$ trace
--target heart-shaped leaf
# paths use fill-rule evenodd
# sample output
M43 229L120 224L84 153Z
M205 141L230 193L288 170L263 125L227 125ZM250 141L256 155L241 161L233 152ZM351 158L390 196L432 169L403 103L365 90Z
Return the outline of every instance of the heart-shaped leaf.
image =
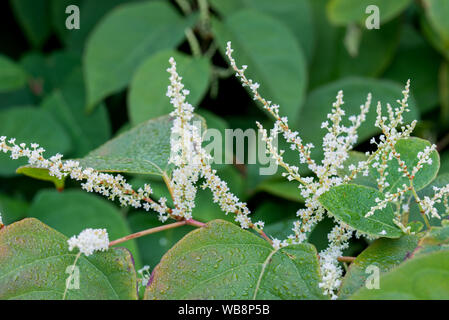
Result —
M146 57L160 50L174 48L180 43L184 36L184 31L192 21L182 19L169 2L153 1L147 1L139 3L131 3L123 5L112 11L101 21L90 35L87 42L84 58L84 71L87 88L87 101L88 109L92 109L95 105L105 97L124 88L128 83L136 69Z
M401 263L412 254L418 244L418 236L414 235L406 235L398 239L388 239L382 238L376 240L356 258L354 262L352 262L342 282L339 293L339 298L344 299L348 297L361 287L364 286L367 279L371 274L372 266L377 267L381 273L387 272Z
M69 237L77 235L83 230L87 228L105 228L111 241L131 234L131 231L121 212L110 202L93 194L90 194L80 190L67 190L60 192L53 190L43 190L36 195L28 211L28 217L33 217ZM129 249L136 263L137 267L140 267L140 258L135 240L124 242L123 247Z
M8 138L16 138L16 143L38 143L46 149L45 156L49 157L59 153L66 153L70 148L70 139L65 130L55 119L50 113L44 110L29 106L23 107L14 107L0 112L0 136L7 136ZM22 165L26 164L26 160L22 159L18 160L13 160L9 158L9 154L0 154L0 175L5 176L10 176L15 174L17 168Z
M352 23L364 23L365 21L372 12L370 11L366 14L367 7L371 5L377 6L380 20L383 23L392 19L402 12L409 4L412 0L397 0L393 1L387 0L332 0L328 2L327 11L329 19L334 23L338 25L344 25Z
M349 298L357 300L432 300L445 300L449 299L449 283L447 280L449 276L449 250L444 250L422 255L409 260L394 269L388 273L380 277L379 281L380 285L379 289L375 290L370 290L364 287L359 290Z
M145 299L324 299L322 292L318 285L320 280L318 260L315 248L309 244L303 244L291 246L278 250L273 249L268 242L228 222L220 220L215 220L203 227L190 233L166 254L154 271L152 280L146 292Z
M402 235L402 231L393 223L394 213L391 205L387 205L387 207L381 210L377 210L372 216L366 218L365 216L376 204L375 198L383 199L383 194L372 188L359 185L348 184L334 187L327 192L320 196L319 200L329 213L346 224L357 230L373 236L379 236L389 238L397 238Z
M182 76L184 85L190 92L187 98L192 105L197 105L203 97L208 87L210 74L210 67L208 59L204 58L191 58L190 56L170 50L161 52L153 55L143 62L136 72L130 86L130 92L128 98L128 112L132 124L135 125L150 119L165 115L172 111L173 107L166 95L167 87L170 83L168 78L168 74L166 70L169 65L168 61L171 56L176 60L178 72Z
M72 289L67 290L66 299L88 300L93 299L137 299L136 280L136 274L131 256L126 249L111 249L106 252L96 253L90 257L80 256L76 265L77 269L72 269L77 253L68 251L67 238L36 219L29 218L7 226L0 230L0 299L14 299L59 300L63 298L67 282L73 283ZM67 281L71 274L73 276L72 281Z
M408 169L410 174L412 170L415 167L419 160L417 156L419 152L423 152L426 147L430 147L431 143L426 140L414 137L411 137L406 139L402 139L397 142L395 146L396 151L400 154L400 158L404 161ZM418 171L413 181L413 186L417 191L422 189L436 178L440 165L440 159L437 151L433 151L430 156L432 160L432 164L424 164L422 169ZM398 188L402 188L403 184L410 185L409 178L403 176L403 170L399 171L400 167L397 160L394 158L387 162L387 169L384 171L388 173L386 180L390 185L384 189L384 192L396 192ZM370 168L370 175L377 179L379 176L379 172L374 168Z
M311 59L315 48L315 29L313 25L313 21L311 5L308 0L278 0L275 2L271 0L228 0L224 1L220 0L210 0L212 7L220 13L227 16L244 8L252 8L269 15L284 23L293 33L301 45L302 48L308 59Z

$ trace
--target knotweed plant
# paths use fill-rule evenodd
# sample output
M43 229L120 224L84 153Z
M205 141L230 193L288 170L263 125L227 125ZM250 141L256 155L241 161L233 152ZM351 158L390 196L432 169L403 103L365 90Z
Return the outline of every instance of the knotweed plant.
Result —
M337 299L337 291L340 286L343 270L339 260L353 235L372 239L387 234L384 229L376 236L353 227L330 212L320 201L320 197L336 187L353 183L360 176L369 176L373 170L377 172L376 179L378 189L383 197L377 197L371 209L363 215L365 220L381 214L387 206L393 205L397 208L392 222L406 235L414 232L405 217L409 212L410 198L414 198L427 225L429 218L439 218L448 213L449 185L439 188L435 187L433 196L419 197L414 186L415 177L424 168L432 164L431 156L435 149L435 145L426 147L418 153L416 165L409 168L397 150L397 144L400 140L409 138L417 122L405 123L404 114L409 111L408 104L410 85L409 80L396 107L387 104L385 110L377 103L377 118L374 124L382 133L379 137L370 141L377 149L366 153L366 158L358 163L346 164L358 140L358 129L365 123L372 101L372 95L368 94L366 101L360 108L360 114L348 116L349 126L343 124L345 116L343 91L339 91L328 115L320 128L326 132L322 142L323 160L312 159L312 151L315 146L301 139L300 133L291 129L286 117L281 116L280 106L262 97L259 92L259 84L245 76L246 66L238 67L232 55L231 43L228 43L226 52L232 68L244 87L248 88L252 95L274 119L274 126L268 130L258 123L258 127L266 144L266 151L284 171L282 175L289 181L299 181L299 192L305 200L304 207L297 211L297 219L291 227L291 234L285 239L272 238L264 232L264 221L252 222L247 205L234 194L211 166L212 158L202 146L202 136L199 128L193 124L194 107L186 101L189 92L182 83L182 78L177 72L175 59L171 58L169 71L170 79L167 94L174 109L170 114L173 118L170 143L171 151L169 162L175 168L170 175L164 174L163 178L173 201L173 207L167 205L167 199L163 197L156 199L149 183L136 190L123 176L100 172L92 168L83 168L78 161L70 160L63 161L60 153L47 159L43 156L45 149L34 142L29 146L10 137L0 137L0 150L9 154L12 159L27 158L29 166L47 169L50 175L59 178L67 177L81 182L82 190L99 194L122 205L157 212L161 223L171 219L177 221L148 231L144 231L110 242L106 229L87 229L68 240L69 251L76 249L87 257L97 251L106 251L110 247L128 240L158 231L186 224L202 228L205 224L195 220L193 214L198 188L209 189L213 195L213 199L225 214L234 214L236 222L244 229L252 229L271 244L275 250L292 245L304 243L315 226L327 216L335 220L335 225L328 235L329 247L319 253L321 277L319 286L326 295ZM399 171L407 182L392 189L388 182L389 166L392 160L397 162ZM297 163L287 163L284 157L284 150L279 150L275 143L280 135L297 154ZM145 285L149 280L148 267L140 271ZM447 212L439 212L436 205L442 202ZM309 174L302 174L301 165L308 170ZM4 224L0 218L0 227Z

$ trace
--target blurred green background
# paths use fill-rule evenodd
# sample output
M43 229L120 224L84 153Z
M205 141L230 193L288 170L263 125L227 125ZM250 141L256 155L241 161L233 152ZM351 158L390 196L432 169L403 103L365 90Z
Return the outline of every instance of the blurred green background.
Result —
M0 135L17 138L20 142L37 142L47 149L47 156L60 152L67 158L81 158L113 137L147 120L170 113L171 107L165 93L168 82L168 57L174 56L186 86L191 92L189 100L206 120L208 127L223 131L227 128L255 128L255 120L270 126L271 119L253 101L229 69L224 53L226 41L232 41L237 64L248 64L248 75L261 84L262 95L281 106L281 113L288 116L290 125L308 142L312 142L319 148L323 132L320 128L339 89L344 90L347 115L356 114L370 91L374 101L395 103L407 79L411 79L411 111L407 120L420 119L415 135L437 143L441 156L441 174L449 171L449 1L445 0L212 0L142 1L106 0L13 0L1 2L2 26L0 30ZM11 160L6 155L0 155L0 210L7 225L27 216L36 217L69 237L85 228L106 227L112 239L160 224L156 215L123 208L96 195L80 191L79 184L67 181L64 192L57 191L50 182L35 180L16 173L16 168L25 163ZM256 217L265 220L267 233L280 238L289 234L291 222L302 203L295 185L282 180L279 173L273 176L259 176L260 164L217 166L220 176L228 182L233 192L246 201ZM137 266L148 264L153 268L167 250L191 229L186 227L148 236L125 244L133 253ZM198 220L207 221L218 218L233 219L223 215L209 193L201 191L193 214ZM326 236L333 223L325 219L309 236L320 251L326 246ZM157 195L166 195L164 184L155 176L127 175L135 187L150 181ZM366 126L360 132L361 143L356 150L365 151L370 147L366 141L379 132L373 127L374 111L372 107ZM380 29L366 29L366 7L372 4L379 6ZM66 20L72 13L65 13L68 5L77 5L80 13L80 29L67 29ZM357 254L367 245L363 240L354 240L346 254ZM291 162L298 160L292 155L287 155Z

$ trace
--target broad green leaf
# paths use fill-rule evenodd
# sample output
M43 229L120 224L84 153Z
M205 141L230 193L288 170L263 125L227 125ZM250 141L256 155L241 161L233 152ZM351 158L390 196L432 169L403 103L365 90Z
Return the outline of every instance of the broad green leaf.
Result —
M169 116L164 116L158 118L149 120L123 133L91 152L85 157L79 160L81 167L90 167L99 171L162 175L163 172L169 172L170 168L168 161L170 154L170 142L171 130L173 119ZM204 121L199 116L192 121L200 122L204 128Z
M353 228L364 233L374 236L379 236L389 238L397 238L402 235L402 231L393 223L394 213L391 205L387 205L387 207L381 210L377 210L372 216L365 218L365 216L376 204L375 198L383 199L383 194L373 188L357 185L348 184L334 187L327 192L320 196L319 201L331 215Z
M16 173L25 175L26 176L39 180L52 182L54 184L55 188L61 191L64 189L65 181L65 177L61 179L57 178L56 176L52 176L49 174L49 170L43 168L39 168L26 165L18 168L17 167Z
M330 0L327 7L328 18L334 23L338 25L346 25L352 23L359 23L364 25L366 19L373 13L371 12L366 13L367 6L376 5L379 10L379 17L382 24L392 19L398 15L410 4L411 0L393 0L395 1L387 0Z
M222 22L212 20L213 31L218 41L218 46L224 57L225 55L227 41L232 41L234 52L234 57L239 65L248 65L247 76L260 84L260 93L268 100L273 101L281 106L284 114L292 121L297 118L304 98L307 81L306 61L303 54L291 31L280 22L272 17L250 9L244 9L229 16Z
M275 1L269 0L228 0L224 1L220 0L210 0L211 6L220 13L226 16L244 8L252 8L276 18L287 26L293 33L301 45L302 48L308 59L310 60L314 51L315 45L315 29L313 25L312 10L309 0L279 0Z
M367 268L373 266L379 268L380 273L386 273L401 263L410 256L417 246L418 244L418 237L414 235L406 235L398 239L387 239L383 238L376 240L356 258L355 262L352 262L342 281L339 293L339 298L344 299L348 297L360 288L364 286L368 277L373 273Z
M41 47L49 37L51 32L51 28L49 11L49 1L45 0L10 0L13 11L17 19L30 43L35 47Z
M242 230L237 226L221 220L216 220L211 222L206 226L192 232L185 237L165 255L154 271L151 283L147 289L145 299L288 299L324 299L319 284L319 266L315 248L309 244L303 244L291 246L278 250L273 249L269 243L247 231Z
M178 73L182 76L184 85L190 92L187 98L190 103L195 106L201 101L208 87L210 75L210 65L207 58L193 58L184 54L171 50L157 53L151 56L142 63L137 70L134 75L130 85L130 91L128 97L128 113L132 124L135 125L150 119L169 114L173 109L169 99L166 94L169 83L169 75L167 71L169 58L172 57L176 60Z
M7 136L8 138L16 138L16 143L37 143L46 149L45 156L48 157L55 155L57 153L66 153L70 147L70 140L65 130L54 118L51 114L44 110L29 106L31 107L17 107L8 109L0 112L0 136ZM10 159L8 154L2 154L0 157L0 175L5 176L12 176L18 167L27 163L26 159L14 160Z
M326 132L324 129L320 129L321 123L327 120L327 116L331 111L332 105L339 90L343 90L345 103L342 107L345 111L347 116L360 114L360 105L365 103L368 93L372 93L372 105L364 123L358 131L359 143L380 132L374 125L376 116L376 102L380 101L386 111L386 103L390 103L394 105L396 100L400 99L402 95L403 86L391 81L364 78L350 77L327 84L312 91L309 95L296 124L302 138L305 143L312 143L316 146L312 153L312 157L315 158L322 155L322 140ZM409 101L409 107L411 111L404 115L406 122L410 122L415 119L419 119L419 116L414 99L410 96ZM346 125L350 125L349 121L343 121ZM286 114L282 112L282 106L281 105L281 113Z
M36 195L28 212L28 217L34 217L68 237L79 234L83 230L87 228L104 228L108 231L109 239L112 241L132 233L121 212L110 202L95 195L79 190L66 190L62 192L43 190ZM130 250L138 267L140 266L140 259L135 240L131 240L120 245Z
M90 110L105 97L126 87L136 69L144 59L157 51L176 47L183 39L184 31L192 21L183 19L179 15L168 2L148 2L131 3L120 6L107 15L95 28L88 39L84 56L84 71L87 89L87 105Z
M278 197L297 202L303 203L304 199L301 195L299 188L298 190L299 183L296 181L288 181L284 179L280 180L270 180L272 179L261 182L255 191L260 191L269 193Z
M412 256L415 257L435 251L444 250L449 250L449 225L448 220L442 220L442 227L431 227L425 235L419 240L418 246Z
M25 86L27 79L27 75L25 71L18 65L13 61L4 55L0 55L0 93L12 91L19 89Z
M396 151L400 154L400 158L404 161L408 169L410 174L415 166L418 162L417 154L423 151L426 147L430 147L431 143L426 140L414 137L402 139L397 142L395 146ZM430 156L432 160L432 165L424 164L422 169L418 171L413 181L413 185L417 191L422 189L435 179L439 169L440 163L439 155L437 151L433 151ZM403 177L403 172L399 170L399 165L397 160L394 158L387 162L387 169L384 171L388 173L386 180L390 185L384 189L384 192L396 192L398 188L402 188L403 184L409 185L410 183L408 177ZM379 177L379 173L375 168L371 168L369 173L376 178Z
M447 48L449 44L449 22L447 18L449 11L449 3L444 0L424 0L427 18L431 26L436 33L439 37L443 47Z
M80 157L84 156L90 151L104 143L110 137L111 131L108 114L104 104L99 106L88 115L85 110L85 99L84 84L81 69L76 69L66 80L64 84L60 88L55 90L48 96L44 100L41 105L43 109L47 110L53 114L66 129L72 141L73 151L70 155L72 157Z
M439 251L423 255L409 260L399 266L388 273L380 277L380 288L377 290L370 290L366 288L362 288L349 298L363 300L371 299L376 300L443 300L449 299L449 283L447 280L449 276L449 251L444 251Z
M4 194L0 194L0 211L2 218L4 224L7 225L17 221L25 217L29 206L28 203L21 199Z
M70 274L66 272L74 264L77 251L68 252L67 237L35 219L29 218L5 227L0 232L0 299L51 300L59 300L63 298L67 279ZM68 290L66 299L88 300L93 299L137 299L136 276L131 255L126 249L119 248L97 253L89 257L81 256L76 265L79 269L79 290Z
M344 39L340 38L340 44L338 48L337 60L335 66L335 79L350 76L379 77L384 72L394 58L399 42L402 26L402 20L394 20L384 25L379 29L369 30L363 27L354 26L353 28L359 28L361 39L356 52L351 55L348 50L344 45ZM407 78L403 83L406 83ZM345 38L348 37L346 33Z
M399 83L405 83L407 79L411 79L413 94L416 100L417 106L422 113L430 111L437 106L439 100L438 93L438 75L441 58L425 40L411 27L407 27L402 30L401 42L394 59L384 75L385 78L390 79ZM409 42L416 41L413 43Z
M100 1L78 0L52 0L52 6L51 10L53 26L60 40L71 50L78 52L83 52L86 40L91 31L100 20L104 16L113 9L120 5L138 0L114 0ZM80 12L80 29L74 30L68 30L65 25L65 22L68 16L65 12L67 5L78 5Z

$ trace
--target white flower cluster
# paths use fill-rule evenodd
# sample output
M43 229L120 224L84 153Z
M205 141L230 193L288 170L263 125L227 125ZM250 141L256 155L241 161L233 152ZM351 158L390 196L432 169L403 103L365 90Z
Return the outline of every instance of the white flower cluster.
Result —
M298 132L291 130L288 125L288 118L279 116L279 106L263 98L258 91L260 85L245 76L246 66L238 67L232 55L231 43L228 42L226 52L231 66L244 87L248 87L253 95L253 99L260 102L263 106L275 119L274 127L268 132L261 124L257 123L263 138L267 145L267 152L285 171L284 175L289 181L298 180L300 193L305 200L305 207L298 210L297 215L300 219L294 222L292 229L294 233L284 240L273 239L273 245L277 248L306 241L308 234L318 222L322 220L326 211L317 199L332 187L351 182L360 174L368 177L370 167L376 168L379 174L377 181L380 192L390 186L387 181L387 168L389 160L396 159L399 164L399 170L411 181L410 185L405 185L394 193L387 192L384 199L376 199L377 205L372 208L366 217L385 207L389 203L396 202L400 205L406 192L413 189L412 182L417 172L426 164L431 164L430 154L435 150L435 146L428 147L418 154L418 162L410 172L395 148L398 139L408 138L416 125L416 120L409 124L404 124L403 114L409 111L408 104L410 81L405 87L402 100L398 100L399 107L393 109L389 103L387 106L388 116L383 116L380 101L377 106L377 115L375 126L383 130L378 142L374 138L370 141L377 146L377 151L367 153L367 159L348 166L349 174L342 177L338 171L345 168L344 164L358 139L357 130L365 120L371 103L371 93L364 104L360 105L360 115L349 117L350 126L344 126L341 121L346 112L342 109L344 92L339 91L327 122L323 122L321 127L327 131L322 142L324 158L319 165L311 157L312 144L304 144ZM343 272L337 260L354 232L351 228L337 220L337 224L329 235L329 248L319 253L322 277L321 288L334 299ZM298 167L285 162L283 158L284 150L278 150L274 142L280 133L290 145L291 149L299 152L299 163L306 165L315 177L300 175ZM445 206L448 201L443 195L449 192L443 188L432 198L416 199L422 206L427 214L436 216L434 205L444 199ZM406 233L410 233L410 228L403 225L401 219L401 212L396 212L393 222ZM357 231L356 236L370 237ZM386 233L384 229L381 235Z
M109 245L109 241L108 234L106 229L93 229L89 228L84 230L77 236L72 237L68 240L69 250L71 252L74 248L78 248L80 252L87 256L91 255L97 251L104 251L108 250Z
M170 58L171 67L166 70L170 73L170 84L168 88L167 95L174 107L174 111L170 114L175 118L173 123L171 141L171 153L170 162L176 166L171 179L172 193L175 207L171 214L188 219L192 218L192 211L195 206L195 199L197 191L196 185L200 178L204 180L202 187L204 189L209 188L213 194L213 201L219 204L220 207L226 214L231 212L236 214L236 221L239 222L242 228L253 228L259 231L263 225L261 222L253 224L248 216L250 213L245 203L239 201L237 197L231 193L226 183L218 177L215 170L212 169L210 165L211 156L202 148L202 140L199 128L192 123L193 115L193 106L186 101L186 97L189 93L181 82L182 78L178 74L176 68L176 63L173 58Z
M147 185L137 191L133 190L131 185L127 183L123 176L119 175L113 175L99 172L91 168L82 168L78 161L69 160L62 161L62 154L57 154L47 159L43 156L45 149L33 142L29 147L24 143L16 144L14 138L7 140L6 136L0 136L0 151L6 153L11 152L11 159L27 158L30 166L38 168L48 169L51 176L55 176L59 179L66 177L79 181L86 180L81 184L82 188L88 192L96 192L112 200L118 200L122 206L131 206L137 208L143 207L147 212L151 209L159 213L161 221L166 221L171 210L165 205L166 199L162 198L157 202L150 198L152 191L151 187Z
M2 215L0 211L0 228L4 226L3 220L2 219Z

